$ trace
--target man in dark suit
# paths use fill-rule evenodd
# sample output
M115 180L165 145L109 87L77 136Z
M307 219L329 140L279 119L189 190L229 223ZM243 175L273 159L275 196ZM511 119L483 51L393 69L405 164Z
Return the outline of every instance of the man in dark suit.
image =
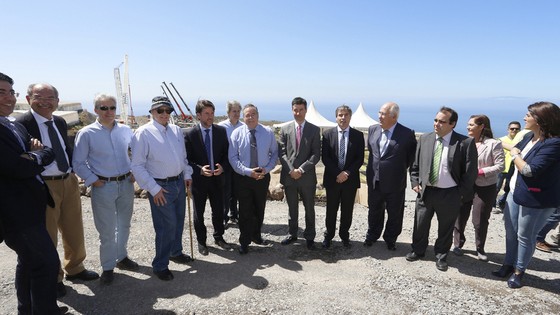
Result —
M411 182L412 189L418 194L416 201L415 218L413 233L412 251L405 256L408 261L415 261L424 256L428 243L429 230L433 214L437 214L438 224L438 235L434 247L437 269L443 271L448 269L446 258L452 244L453 228L462 203L474 198L473 185L478 173L477 150L472 138L454 132L458 117L457 113L449 107L441 107L434 120L434 132L423 134L420 138L418 143L414 162L410 170Z
M385 213L387 209L387 220L383 237L389 250L396 250L396 241L402 230L407 172L408 168L412 165L417 142L413 131L397 122L399 115L399 107L396 103L390 102L383 104L379 111L379 124L370 126L368 136L369 157L366 172L368 187L368 229L364 245L369 247L380 237L383 230Z
M186 148L189 163L193 169L191 190L193 194L194 203L194 224L198 242L199 252L203 255L208 255L208 248L206 243L207 231L204 221L204 212L207 198L209 198L212 211L212 221L214 229L213 237L217 245L227 250L231 249L230 245L223 240L224 228L223 193L224 189L224 170L223 166L227 164L229 143L227 138L226 129L213 123L215 108L214 104L208 100L199 100L196 105L196 114L200 124L188 129L185 136Z
M67 125L64 119L52 114L58 107L59 98L57 89L49 84L31 84L28 88L26 98L31 107L30 111L19 117L17 121L24 125L30 134L54 150L56 158L54 162L47 166L41 175L47 185L54 200L54 207L46 207L46 226L54 245L58 245L58 231L60 231L64 250L64 259L62 264L67 280L93 280L99 278L98 273L85 269L83 262L86 256L80 194L77 177L73 173L71 166L73 146L69 141L67 134ZM61 268L59 272L57 291L59 297L66 295L66 290L62 280L64 274Z
M341 212L339 234L345 248L350 248L349 231L352 222L353 208L357 189L360 187L360 175L359 170L363 163L365 146L363 133L353 128L349 127L352 111L347 105L340 105L335 112L338 126L325 131L323 134L322 147L322 160L325 167L323 179L323 184L326 190L327 199L326 210L326 230L324 234L324 239L322 243L322 248L329 248L335 234L337 214L340 205Z
M284 188L289 210L289 234L280 244L287 245L297 240L299 211L298 206L299 202L297 197L301 196L305 210L305 217L306 227L304 231L304 237L306 240L306 245L308 249L314 249L314 239L316 235L315 224L315 196L317 180L315 166L320 161L321 153L320 128L305 120L307 109L307 104L306 100L300 97L295 97L292 102L292 110L295 121L281 128L280 137L280 159L282 166L280 181Z
M54 159L54 153L51 148L44 147L35 139L30 139L27 131L23 126L8 119L15 107L17 94L12 88L13 80L0 72L0 152L0 220L0 232L8 246L18 254L15 282L17 293L19 314L56 314L60 312L56 302L56 282L59 266L59 259L55 248L45 227L45 210L48 200L52 203L46 187L39 176L43 169L43 165L49 165Z

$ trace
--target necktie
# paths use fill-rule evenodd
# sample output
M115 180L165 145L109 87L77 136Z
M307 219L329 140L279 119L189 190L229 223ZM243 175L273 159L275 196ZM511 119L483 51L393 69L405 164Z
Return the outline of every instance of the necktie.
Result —
M258 167L258 162L257 143L255 134L256 130L254 130L256 129L250 130L250 168L253 168Z
M214 166L212 162L211 140L209 135L210 129L207 129L205 130L206 134L204 140L208 162L212 171L214 170Z
M2 119L0 119L0 123L6 127L10 130L11 130L14 135L18 141L23 150L25 151L26 149L25 145L22 139L17 132L14 125L6 118L2 117Z
M55 158L58 168L61 172L66 173L69 168L68 163L66 159L66 154L63 149L57 133L53 125L53 121L46 121L45 123L48 128L48 133L51 143L53 149L55 153Z
M388 130L384 130L381 137L379 145L380 152L380 156L383 156L385 152L389 142L388 136L389 132Z
M298 124L297 128L296 137L296 149L298 153L301 141L302 134L301 125Z
M443 147L443 139L444 138L438 137L436 146L434 151L432 163L430 172L429 176L429 180L431 185L436 185L438 181L440 164L442 155Z
M343 170L345 162L345 150L346 142L345 135L346 131L341 131L342 135L341 139L339 143L339 148L338 165L340 170Z

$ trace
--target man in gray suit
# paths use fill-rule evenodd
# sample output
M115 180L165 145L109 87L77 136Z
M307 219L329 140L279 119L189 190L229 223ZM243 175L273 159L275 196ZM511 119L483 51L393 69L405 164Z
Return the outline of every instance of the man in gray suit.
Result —
M284 186L287 201L289 210L289 235L280 244L287 245L297 240L298 226L298 196L301 196L305 210L305 217L306 227L304 231L304 237L306 240L307 249L314 249L314 239L316 235L315 222L315 196L317 179L315 167L320 159L321 154L320 129L316 126L306 121L307 104L306 100L300 97L295 97L292 102L292 110L295 121L281 128L280 139L280 149L279 153L282 166L280 181Z
M412 247L412 251L405 256L408 261L415 261L424 256L428 243L429 232L432 216L436 213L438 221L438 235L434 247L437 269L443 271L448 269L446 258L452 244L453 228L462 203L473 198L473 187L478 171L476 146L472 139L453 131L458 119L458 115L452 108L442 107L437 114L434 120L434 132L422 135L418 142L415 159L410 171L412 189L417 193Z

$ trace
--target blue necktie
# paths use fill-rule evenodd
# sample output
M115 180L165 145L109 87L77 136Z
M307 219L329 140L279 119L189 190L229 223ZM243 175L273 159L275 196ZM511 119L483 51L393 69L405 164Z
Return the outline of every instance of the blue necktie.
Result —
M208 162L212 171L214 170L214 166L212 162L211 140L209 135L210 129L207 129L205 130L206 134L204 140Z
M250 130L251 135L250 136L250 168L254 168L258 167L258 162L257 143L255 134L256 130L254 130L256 129Z
M55 153L55 158L58 168L61 172L66 173L69 168L68 163L66 159L66 154L63 149L57 133L53 125L53 121L46 121L45 123L48 128L48 135L50 139L52 147Z
M344 169L345 159L345 149L346 144L345 133L347 131L341 131L342 135L339 145L339 149L338 164L340 170L342 170Z

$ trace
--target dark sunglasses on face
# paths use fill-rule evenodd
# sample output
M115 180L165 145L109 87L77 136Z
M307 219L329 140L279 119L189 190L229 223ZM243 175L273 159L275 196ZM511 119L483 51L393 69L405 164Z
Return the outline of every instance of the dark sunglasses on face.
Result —
M509 128L509 130L514 131L518 131L521 129L519 128Z
M172 109L166 108L167 109L161 108L159 108L156 110L158 114L161 114L165 112L166 114L170 114L174 111Z
M111 111L116 110L116 106L112 106L108 107L106 106L102 106L98 108L102 111L113 110Z

